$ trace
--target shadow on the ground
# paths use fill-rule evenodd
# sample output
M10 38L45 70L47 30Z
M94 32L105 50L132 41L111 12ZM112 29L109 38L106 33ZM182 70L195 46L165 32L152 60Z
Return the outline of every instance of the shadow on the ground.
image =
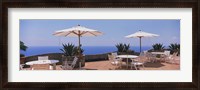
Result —
M97 70L99 69L95 69L87 68L83 68L86 70Z
M149 62L147 63L145 63L144 67L147 68L159 68L165 66L165 65L159 62L153 62L155 63ZM131 69L129 65L129 68L128 68L125 66L122 67L110 68L109 70L136 70L134 67ZM140 70L142 68L137 68Z
M165 66L165 65L159 62L153 62L155 63L149 62L145 64L146 69L147 68L150 67L153 68L151 67L156 68L157 68Z

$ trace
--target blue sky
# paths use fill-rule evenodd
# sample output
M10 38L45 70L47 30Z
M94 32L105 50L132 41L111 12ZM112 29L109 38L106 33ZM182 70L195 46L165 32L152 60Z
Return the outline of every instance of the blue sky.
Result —
M124 43L129 44L132 46L139 46L139 39L137 38L125 38L126 35L132 34L140 30L147 32L156 34L160 35L159 37L147 38L142 38L142 46L150 46L153 44L157 43L161 43L167 46L171 43L180 43L180 20L100 20L102 19L96 20L53 20L55 19L49 20L40 20L32 19L34 20L24 19L24 20L20 20L20 40L24 42L26 46L61 46L63 42L64 43L72 43L76 45L78 45L78 38L76 37L59 37L51 35L55 32L55 31L73 27L79 24L82 26L92 29L94 29L104 33L103 35L95 37L81 37L81 44L84 46L113 46L117 44L118 43Z

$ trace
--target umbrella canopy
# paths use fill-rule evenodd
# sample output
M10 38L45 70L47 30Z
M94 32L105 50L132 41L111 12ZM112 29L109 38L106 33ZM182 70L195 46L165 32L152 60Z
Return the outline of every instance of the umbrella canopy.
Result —
M104 34L96 30L91 29L78 25L77 26L70 28L62 30L60 30L56 31L53 35L58 36L63 36L68 37L66 36L73 37L78 37L79 41L79 49L80 47L80 37L85 36L96 36Z
M52 35L59 36L68 36L75 37L82 36L80 37L85 36L95 36L102 35L102 33L96 30L90 29L79 25L77 26L70 28L62 30L57 31Z
M144 32L140 30L138 32L131 34L127 36L124 37L129 38L139 38L140 40L140 53L141 51L141 38L144 37L156 37L160 35L150 33Z

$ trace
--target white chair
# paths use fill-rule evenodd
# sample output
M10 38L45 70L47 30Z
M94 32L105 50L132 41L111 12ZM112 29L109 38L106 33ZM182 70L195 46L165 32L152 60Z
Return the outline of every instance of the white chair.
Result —
M139 58L141 56L145 56L144 52L140 52L139 57L137 57L136 59L132 59L132 61L139 61Z
M114 65L119 65L121 61L121 59L119 58L115 58L115 56L113 55L108 55L108 58L111 64Z
M139 67L142 66L144 70L144 65L147 61L148 62L149 59L148 58L146 54L148 53L144 54L144 52L141 52L139 56L135 59L132 60L131 65L131 70L133 67L134 65L134 67L137 71Z
M148 60L148 58L146 56L142 55L141 54L138 58L137 57L135 61L133 60L132 59L131 66L131 70L133 66L134 66L134 67L137 71L139 67L142 66L144 70L144 65Z
M157 61L156 57L157 59L156 55L157 56L156 54L151 54L153 53L149 52L148 51L147 56L149 60L149 61L153 63Z
M147 52L139 56L145 56L147 58L147 62L155 62L156 60L156 55L155 55L150 52Z
M170 51L164 51L164 54L160 54L160 58L158 58L159 61L166 62L168 56L169 58L170 54Z
M170 56L170 51L164 51L164 53L166 56Z
M178 55L177 57L178 52L174 52L174 53L166 58L166 62L173 64L176 63L176 60L181 60L179 59L181 58L178 59Z
M143 51L144 54L148 53L148 51Z
M38 60L40 61L41 60L48 60L48 56L38 56Z
M74 57L74 60L73 60L71 65L69 65L67 61L63 61L63 66L60 67L63 68L65 70L73 70L78 60L78 58L76 57Z
M117 56L119 55L115 52L116 53L111 53L111 54L115 59L119 59Z
M165 63L166 61L170 55L170 51L164 51L164 59Z
M24 70L24 68L23 68L25 64L20 64L20 70Z

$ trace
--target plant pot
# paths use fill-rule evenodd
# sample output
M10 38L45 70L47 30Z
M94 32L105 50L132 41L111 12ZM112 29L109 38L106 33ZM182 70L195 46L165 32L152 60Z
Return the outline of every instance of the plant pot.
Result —
M85 65L85 56L84 54L81 58L81 67L84 67Z

